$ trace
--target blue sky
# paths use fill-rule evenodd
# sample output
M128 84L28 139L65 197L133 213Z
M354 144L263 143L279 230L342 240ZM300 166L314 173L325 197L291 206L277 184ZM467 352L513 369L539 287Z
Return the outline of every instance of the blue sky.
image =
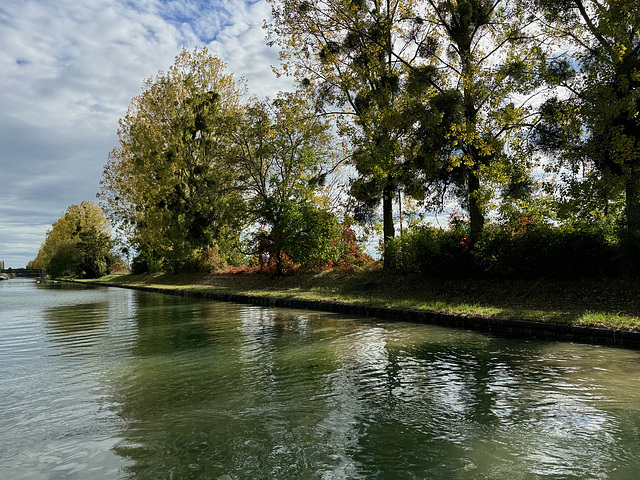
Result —
M4 0L0 5L0 258L9 267L21 267L35 257L47 231L69 205L95 199L102 171L109 152L117 143L118 118L123 117L132 98L140 93L143 80L168 68L181 48L205 47L228 64L229 71L246 78L251 93L264 97L290 87L289 79L276 79L270 68L278 63L276 50L267 48L262 23L270 15L266 1L190 0Z

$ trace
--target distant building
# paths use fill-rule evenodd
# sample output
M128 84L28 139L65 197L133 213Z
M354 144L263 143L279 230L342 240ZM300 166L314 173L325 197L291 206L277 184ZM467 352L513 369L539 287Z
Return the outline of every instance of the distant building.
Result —
M4 270L5 268L4 261L0 261L0 270Z

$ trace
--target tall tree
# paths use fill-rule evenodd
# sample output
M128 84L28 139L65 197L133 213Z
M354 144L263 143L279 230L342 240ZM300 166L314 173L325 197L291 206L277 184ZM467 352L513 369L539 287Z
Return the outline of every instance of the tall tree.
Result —
M530 112L526 100L518 102L517 96L530 92L538 86L537 66L543 55L526 9L527 2L516 0L454 0L416 2L408 0L328 0L313 2L271 0L275 21L271 32L282 47L286 71L293 69L301 82L305 81L330 100L350 108L361 134L355 158L360 175L356 184L356 193L376 199L382 197L386 239L393 235L391 200L399 185L418 197L426 184L437 181L445 185L454 185L470 215L471 241L475 242L482 232L492 189L528 181L528 162L520 149L522 129Z
M558 158L571 166L583 165L584 182L591 183L606 206L621 191L624 195L624 213L630 234L636 236L640 231L640 6L636 0L564 0L560 2L538 0L539 12L549 31L564 47L551 64L552 77L560 88L557 96L550 99L541 108L540 142L551 152L558 154Z
M200 251L216 244L226 248L238 235L238 217L234 211L242 201L235 187L236 174L233 165L229 162L232 137L241 109L242 90L238 88L231 74L225 73L225 64L206 50L184 51L177 56L172 67L145 82L143 93L133 99L126 116L120 122L119 136L120 144L112 152L103 174L101 197L109 216L131 240L137 251L157 268L184 269L194 264Z
M344 122L342 132L348 134L354 146L353 162L359 175L351 191L360 200L371 205L382 202L383 218L383 240L387 241L394 237L393 201L406 176L406 167L402 154L403 135L407 132L402 84L406 69L399 53L412 41L403 36L403 25L413 18L412 10L415 2L411 0L323 0L319 1L267 0L271 3L274 22L269 28L274 43L280 46L284 72L291 73L316 96L325 112L337 108L339 113L352 119L353 123ZM391 259L385 255L385 266L391 265Z
M471 242L475 243L483 231L488 204L495 188L501 189L514 180L521 182L527 180L529 164L521 152L522 134L527 117L531 112L527 100L519 101L518 97L530 93L539 86L538 64L544 57L526 8L527 3L516 0L427 0L416 23L429 25L429 33L418 47L418 51L426 49L431 53L424 61L442 73L441 91L431 100L431 108L438 108L445 121L448 142L438 145L443 154L437 167L457 185L469 213ZM425 138L429 145L433 143L433 138Z

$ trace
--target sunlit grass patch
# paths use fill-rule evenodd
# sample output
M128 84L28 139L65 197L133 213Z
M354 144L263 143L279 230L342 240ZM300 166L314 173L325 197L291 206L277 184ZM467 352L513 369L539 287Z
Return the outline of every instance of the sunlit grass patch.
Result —
M378 307L426 311L434 313L582 326L640 331L640 279L614 279L570 281L462 279L458 280L426 278L416 274L383 271L378 265L348 273L342 270L307 272L281 277L275 277L259 273L182 274L111 275L100 280L109 283L123 285L142 285L169 289L236 293L254 296L337 302Z
M640 330L640 317L626 315L620 312L597 312L587 311L579 318L578 322L580 325L604 328L613 329L635 329Z

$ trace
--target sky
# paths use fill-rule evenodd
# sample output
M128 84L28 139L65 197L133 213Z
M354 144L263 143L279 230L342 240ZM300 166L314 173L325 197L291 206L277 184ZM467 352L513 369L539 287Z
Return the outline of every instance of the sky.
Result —
M181 49L208 48L210 53L222 59L237 78L244 77L251 93L263 98L291 88L291 80L274 76L271 67L278 65L278 51L267 46L262 24L271 11L265 1L197 0L3 0L0 4L0 258L7 268L22 268L35 257L50 227L70 205L96 199L103 168L109 153L117 144L118 120L124 116L133 97L139 94L144 80L170 67Z

